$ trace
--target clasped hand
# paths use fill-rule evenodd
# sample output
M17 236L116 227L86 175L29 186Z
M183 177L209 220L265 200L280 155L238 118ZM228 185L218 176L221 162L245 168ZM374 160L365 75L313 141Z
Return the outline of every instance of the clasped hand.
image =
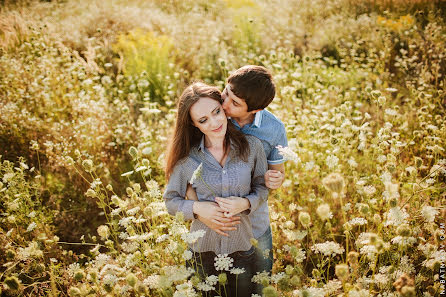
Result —
M201 222L217 233L224 236L228 236L230 235L224 231L232 231L236 230L236 225L240 224L240 216L235 215L251 207L247 198L235 197L230 197L226 198L216 197L216 203L207 201L198 201L194 203L193 211Z

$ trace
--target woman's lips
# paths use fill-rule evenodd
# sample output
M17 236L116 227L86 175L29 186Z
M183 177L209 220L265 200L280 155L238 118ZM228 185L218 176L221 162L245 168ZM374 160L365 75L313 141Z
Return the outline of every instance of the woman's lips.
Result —
M220 132L222 130L223 124L218 128L211 131L215 132Z

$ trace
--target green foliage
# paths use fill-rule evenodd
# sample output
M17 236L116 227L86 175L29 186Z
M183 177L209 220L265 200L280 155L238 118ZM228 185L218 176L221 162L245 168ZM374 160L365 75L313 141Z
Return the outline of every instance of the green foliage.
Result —
M124 62L124 74L131 76L142 74L137 85L138 90L142 93L148 92L148 100L162 102L169 100L169 95L176 86L173 82L175 54L175 49L172 39L168 36L164 35L158 36L151 32L145 32L139 29L136 29L126 34L122 34L117 37L117 42L113 47L115 51L119 53Z

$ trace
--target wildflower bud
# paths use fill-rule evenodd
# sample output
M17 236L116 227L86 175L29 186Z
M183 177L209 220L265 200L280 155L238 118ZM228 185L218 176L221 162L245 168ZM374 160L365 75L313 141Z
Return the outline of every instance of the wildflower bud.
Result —
M71 297L78 297L82 296L80 289L76 287L70 287L68 291L68 295Z
M112 192L113 190L113 188L111 184L108 184L106 187L107 190Z
M332 224L330 222L326 222L325 227L325 229L330 230L332 228Z
M415 165L418 169L419 168L423 165L423 160L419 157L415 157L414 159Z
M103 287L104 288L106 292L111 293L113 291L114 287L113 287L109 284L104 284Z
M77 270L74 275L74 279L77 281L81 281L83 278L84 280L85 274L82 270Z
M65 158L65 159L68 165L70 166L74 165L74 161L72 157L68 156Z
M277 291L276 290L273 286L268 286L264 288L263 288L262 292L264 297L277 297L278 295Z
M90 271L88 275L88 279L93 282L96 282L97 278L97 276L98 276L96 271Z
M401 296L404 297L415 297L416 295L415 288L412 286L408 287L410 286L404 286L401 290Z
M18 278L14 276L12 276L7 278L6 278L4 282L5 284L10 290L15 291L19 290L20 286L20 282Z
M111 196L111 201L114 205L119 206L121 202L121 201L118 196L114 195Z
M139 183L134 183L132 186L135 192L139 192L141 191L141 187Z
M352 230L352 225L348 222L344 223L343 226L344 230L348 232Z
M361 214L366 215L369 213L370 209L369 205L365 204L366 203L361 203L359 208L359 212L360 210Z
M375 233L371 233L369 236L369 240L370 244L375 245L378 241L378 237Z
M82 165L85 171L88 172L92 172L93 170L93 165L94 165L92 160L88 159L82 161Z
M285 222L285 227L289 229L294 229L295 227L295 226L294 222L288 220L288 221Z
M317 214L323 222L324 221L330 219L331 216L330 207L328 204L322 204L317 208L316 212Z
M107 240L110 235L110 231L108 226L104 225L102 225L98 227L97 230L98 235L100 236L102 240Z
M130 150L128 151L130 155L133 159L136 159L138 155L138 151L136 147L132 146L128 149Z
M96 192L92 189L90 187L90 190L89 188L85 194L87 197L95 197L97 196Z
M379 96L377 100L379 101L377 102L381 105L384 105L386 101L386 97L384 96Z
M374 244L378 252L381 253L384 251L385 247L385 245L382 239L379 238L375 244Z
M377 225L381 223L381 216L379 214L375 214L373 218L374 223Z
M127 284L132 287L135 287L136 284L138 279L137 278L133 273L129 273L126 277Z
M354 251L350 251L348 254L347 259L348 259L348 263L353 267L357 267L358 263L359 253L358 253Z
M371 93L372 97L376 99L380 97L381 96L381 92L378 90L375 90L371 91Z
M329 190L329 191L337 193L341 193L343 189L344 185L344 180L342 176L338 173L332 173L328 175L322 180L323 185Z
M258 240L257 240L254 238L250 238L250 242L256 249L258 246Z
M335 273L338 278L343 282L344 282L348 279L349 275L349 268L347 264L339 264L335 266Z
M410 226L406 223L399 225L396 231L398 235L403 236L405 237L410 236L411 233Z
M365 88L365 90L367 93L371 93L372 92L372 88L369 86Z
M306 289L302 289L301 293L302 295L302 297L309 297L314 296Z
M220 273L218 276L218 280L220 285L225 285L227 281L227 277L226 273Z
M309 214L310 213L305 212L301 211L303 212L300 212L298 217L299 221L302 225L305 228L309 228L309 227L311 223L311 218Z
M14 250L9 249L9 250L6 251L6 259L9 260L13 260L15 258L16 254Z
M190 278L192 279L190 279L193 286L197 286L198 284L199 282L200 284L200 278L197 276L195 275Z
M291 275L293 273L294 269L292 265L287 265L285 269L286 274Z
M391 198L389 202L391 208L392 208L396 207L398 203L398 199L396 198Z
M314 269L313 268L312 273L313 278L317 279L319 278L321 274L319 270L318 269Z
M295 275L291 278L290 283L291 285L295 287L300 286L301 282L300 278L296 275Z
M134 192L132 188L131 187L127 187L126 190L127 195L131 196Z

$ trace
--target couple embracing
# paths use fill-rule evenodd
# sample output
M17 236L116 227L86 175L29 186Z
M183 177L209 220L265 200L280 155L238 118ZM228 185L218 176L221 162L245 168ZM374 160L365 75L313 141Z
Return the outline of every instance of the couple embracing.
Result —
M228 79L226 87L222 93L215 87L200 83L194 83L185 89L179 100L174 134L167 158L166 175L168 182L164 194L164 198L168 211L172 215L182 211L185 220L192 220L191 231L204 230L204 236L189 247L193 255L191 260L187 261L187 265L194 268L202 278L219 275L221 267L213 261L231 263L234 269L227 276L227 286L222 290L215 289L206 296L250 296L254 293L261 294L261 286L252 283L251 278L258 272L265 271L271 273L273 261L272 238L267 201L268 189L277 189L284 181L284 158L279 153L277 146L287 147L286 132L283 123L265 108L271 103L275 95L275 87L270 73L265 67L249 65L236 70Z

